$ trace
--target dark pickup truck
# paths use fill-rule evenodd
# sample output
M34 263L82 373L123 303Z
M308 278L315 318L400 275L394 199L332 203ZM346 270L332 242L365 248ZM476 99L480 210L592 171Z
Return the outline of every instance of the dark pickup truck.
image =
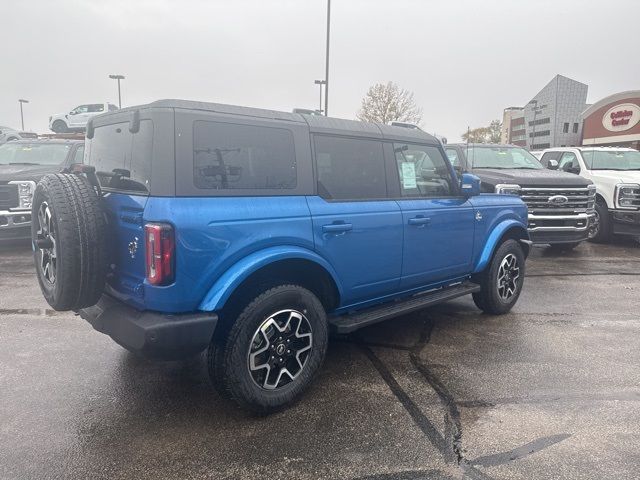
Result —
M588 239L590 223L595 215L595 187L591 181L569 173L545 169L539 161L525 149L510 145L484 144L452 144L444 146L446 153L457 172L469 172L481 178L481 192L517 195L528 205L528 228L531 241L535 244L545 244L564 249L571 249L583 241Z
M84 148L84 140L65 140L51 139L43 140L32 139L13 141L0 145L0 242L7 240L22 240L31 238L31 211L33 195L37 183L45 174L58 172L73 163L82 163Z

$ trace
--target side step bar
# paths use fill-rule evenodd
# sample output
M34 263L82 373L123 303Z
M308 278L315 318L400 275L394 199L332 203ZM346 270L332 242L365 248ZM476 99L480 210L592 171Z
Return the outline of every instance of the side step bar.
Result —
M476 292L480 291L480 286L470 282L466 282L453 286L445 287L432 291L424 293L419 293L407 299L387 303L352 314L333 317L328 320L334 332L341 334L346 334L369 325L383 321L393 317L413 312L445 301Z

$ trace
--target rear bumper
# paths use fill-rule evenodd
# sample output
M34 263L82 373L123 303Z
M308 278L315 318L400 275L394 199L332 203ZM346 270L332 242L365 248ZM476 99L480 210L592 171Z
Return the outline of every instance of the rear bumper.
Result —
M582 213L571 215L542 215L528 214L529 227L528 230L531 241L535 244L550 244L571 243L580 242L588 239L588 232L589 224L595 214Z
M611 215L614 234L636 236L640 236L640 211L611 210Z
M0 240L16 240L31 239L31 211L29 210L14 211L0 210Z
M148 311L139 311L105 294L95 306L79 310L77 313L91 324L97 331L107 334L117 343L129 350L149 358L164 359L181 359L201 352L209 345L218 320L217 314L209 312L201 312L190 314L175 314L171 315Z

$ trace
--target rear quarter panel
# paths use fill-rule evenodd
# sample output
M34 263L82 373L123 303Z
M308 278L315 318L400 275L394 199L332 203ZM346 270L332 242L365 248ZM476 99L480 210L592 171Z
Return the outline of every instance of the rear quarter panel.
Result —
M209 290L220 276L237 262L253 253L270 247L288 245L313 250L313 241L311 220L305 196L278 196L273 197L185 197L171 198L153 197L148 200L144 215L144 222L168 222L174 226L176 242L176 278L173 284L163 287L155 287L145 283L145 305L147 309L169 312L195 311Z

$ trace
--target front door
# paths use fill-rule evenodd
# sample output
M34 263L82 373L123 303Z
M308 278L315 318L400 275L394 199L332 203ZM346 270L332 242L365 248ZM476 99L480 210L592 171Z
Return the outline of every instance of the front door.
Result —
M89 116L88 113L89 105L80 105L73 110L68 117L69 125L72 128L77 128L86 125Z
M434 146L394 143L395 160L400 182L400 198L398 202L402 211L404 238L401 285L403 289L420 287L466 275L470 272L472 263L475 215L475 210L468 200L460 196L456 178L452 173L439 147Z
M331 263L340 279L344 292L342 307L394 293L399 286L402 258L402 215L397 202L388 198L385 167L382 144L379 140L345 138L321 135L314 137L318 195L307 197L312 218L315 246L318 253Z

